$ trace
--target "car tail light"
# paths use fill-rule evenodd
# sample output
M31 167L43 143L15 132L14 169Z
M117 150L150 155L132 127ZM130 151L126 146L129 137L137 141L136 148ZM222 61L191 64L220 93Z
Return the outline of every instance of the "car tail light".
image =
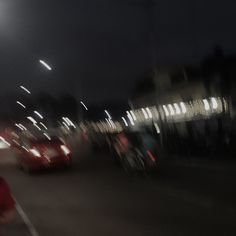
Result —
M150 159L154 162L156 161L156 157L154 156L150 150L147 150L147 153Z
M34 149L30 149L31 154L36 157L41 157L41 155L39 151L37 149L33 148Z
M64 153L66 155L70 154L70 151L68 147L64 145L61 145L60 147Z

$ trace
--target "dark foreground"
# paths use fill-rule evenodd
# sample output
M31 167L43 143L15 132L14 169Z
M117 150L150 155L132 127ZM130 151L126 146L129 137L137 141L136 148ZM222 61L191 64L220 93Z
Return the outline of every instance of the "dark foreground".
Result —
M12 164L5 164L0 166L0 172L7 180L11 186L14 195L36 229L40 236L63 236L68 235L75 236L80 235L85 236L97 235L130 236L153 235L164 236L177 235L181 236L200 235L222 235L232 236L236 235L236 192L235 188L236 172L235 165L216 163L212 164L206 163L191 166L177 162L164 163L160 177L133 177L125 175L110 159L108 154L96 154L89 152L85 158L79 158L75 154L74 165L71 170L62 170L37 174L31 176L21 172ZM29 235L19 215L7 235Z

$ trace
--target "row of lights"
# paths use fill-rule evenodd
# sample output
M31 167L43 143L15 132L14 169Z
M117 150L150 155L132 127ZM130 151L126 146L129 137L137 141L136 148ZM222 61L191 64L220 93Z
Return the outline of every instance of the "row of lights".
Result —
M121 126L120 122L116 122L112 121L113 125L112 126L109 120L109 124L107 121L103 122L105 121L100 121L98 122L90 122L92 123L88 124L88 127L92 128L94 131L104 133L108 133L119 132L123 130L122 126Z
M36 128L40 131L44 130L48 130L47 126L41 121L38 123L32 116L28 116L27 119L32 122L33 126ZM19 128L22 131L27 131L27 129L23 124L19 123L15 123L15 126ZM35 110L34 113L36 116L42 120L44 119L43 115L39 113L39 112ZM31 91L25 87L21 85L20 88L26 92L26 93L31 94ZM15 102L23 108L26 109L26 107L22 102L18 101ZM49 139L50 140L51 140L50 136L45 132L43 132L43 135ZM41 62L42 64L42 61Z
M70 127L76 128L75 124L67 117L62 117L62 121L63 119L62 123L68 131L69 129L70 131Z
M167 117L171 115L171 116L176 115L185 114L187 113L187 109L185 103L183 102L179 102L181 103L175 103L172 105L173 104L164 105L162 106L166 116L167 116Z
M150 120L159 120L159 114L163 114L166 119L183 118L187 117L192 118L198 114L209 116L213 114L222 112L225 105L224 99L213 97L209 98L200 100L196 100L192 102L182 102L170 104L166 104L159 107L160 108L154 107L150 107L142 108L135 110L131 110L126 112L129 122L133 127L135 124L135 122L144 122ZM125 117L121 117L125 126L129 126L129 125Z
M158 120L160 115L162 114L168 119L188 118L192 118L196 115L199 114L208 116L214 114L223 112L223 106L226 106L226 103L224 99L213 97L207 99L197 100L190 102L183 102L168 104L163 105L158 108L155 106L150 107L142 108L135 110L126 111L126 116L121 117L122 123L123 121L123 126L128 127L129 125L133 126L138 123L150 120ZM102 121L96 123L92 122L92 126L96 131L105 132L112 132L115 130L122 130L121 122L114 122L110 113L106 110L104 110L107 116L105 119L106 122L100 122ZM161 131L159 127L156 122L155 126L158 133Z

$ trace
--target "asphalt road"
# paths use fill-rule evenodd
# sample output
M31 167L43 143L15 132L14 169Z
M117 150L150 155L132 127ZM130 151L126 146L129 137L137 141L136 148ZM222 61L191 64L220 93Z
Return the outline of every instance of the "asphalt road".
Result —
M16 199L34 226L40 236L80 236L105 235L121 236L132 235L136 236L151 235L165 236L176 235L184 236L201 235L219 235L236 236L236 192L235 187L236 173L233 165L219 166L200 165L193 166L173 164L163 164L161 175L157 177L134 177L128 176L119 168L115 166L108 154L101 154L89 152L83 156L79 153L74 156L73 168L69 170L59 170L32 175L25 174L16 168L13 160L14 156L10 150L8 154L0 155L0 173L9 183ZM9 232L5 235L29 235L19 215L16 221L8 228Z

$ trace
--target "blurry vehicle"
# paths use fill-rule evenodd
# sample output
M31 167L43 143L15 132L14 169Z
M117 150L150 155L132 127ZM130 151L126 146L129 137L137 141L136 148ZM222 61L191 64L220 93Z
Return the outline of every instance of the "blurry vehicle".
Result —
M18 156L18 161L20 168L28 172L44 169L59 167L69 167L71 164L71 152L67 146L60 139L56 137L52 137L49 139L45 138L35 139L25 139L21 144L19 148L20 152Z
M128 172L133 171L144 172L148 172L157 168L158 166L157 153L155 140L150 136L142 132L138 132L126 131L127 132L122 132L118 134L113 140L113 145L111 145L111 149L116 158L121 164L124 169Z

